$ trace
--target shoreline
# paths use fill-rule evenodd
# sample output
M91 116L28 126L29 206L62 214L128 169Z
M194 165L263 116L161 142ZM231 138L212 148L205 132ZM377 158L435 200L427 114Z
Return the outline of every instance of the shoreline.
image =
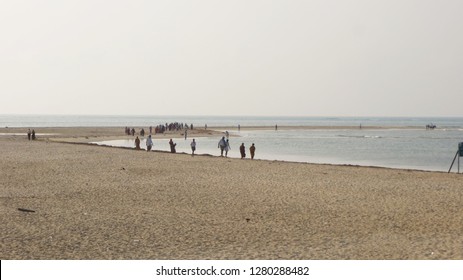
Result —
M206 155L172 154L168 152L147 152L126 148L100 147L96 145L37 141L0 136L1 170L5 173L0 178L0 214L1 229L0 258L5 259L338 259L463 259L461 228L463 217L463 191L460 175L435 172L369 167L258 160L244 160ZM28 209L36 212L21 211L17 209Z
M123 133L125 127L113 126L96 127L40 127L30 128L36 130L37 135L48 140L82 142L93 142L110 140L127 139L134 137ZM305 131L326 131L335 130L358 131L393 130L421 130L426 131L426 128L415 126L363 126L360 128L357 126L278 126L278 131ZM223 135L224 131L229 131L231 136L240 131L275 131L275 126L242 126L239 131L237 126L210 126L207 130L200 128L196 128L192 130L188 130L188 137L206 137ZM0 128L0 137L27 137L27 127L9 127L7 128ZM178 130L174 131L168 131L162 134L152 134L153 139L163 139L177 137L179 138L184 136L184 130ZM463 131L463 128L458 127L442 128L433 129L437 131L445 130L443 131L454 130ZM141 128L146 128L145 136L149 135L149 129L142 126L134 127L137 131L136 136L140 136L139 132Z
M399 129L410 130L408 129L426 130L426 126L409 126L411 125L404 126L392 125L384 126L370 125L372 126L364 125L360 126L346 125L284 125L278 125L277 130L344 130L342 129L351 130L376 130ZM94 132L98 130L105 131L109 131L124 130L125 126L42 126L32 126L30 127L0 127L0 132L3 133L25 132L30 128L38 129L43 131L70 130L90 130ZM219 130L225 130L238 131L238 125L234 125L232 126L208 126L207 130L199 126L195 126L194 131L207 131L207 132ZM262 125L260 126L240 126L240 129L245 131L252 130L276 130L274 125ZM444 126L433 129L436 130L446 130L451 129L458 130L463 129L463 127L457 126ZM133 126L134 128L138 129L145 128L147 131L149 127L145 126ZM179 130L178 132L183 132Z
M119 140L133 140L135 136L143 138L147 137L148 133L143 137L139 135L131 136L124 133L124 127L54 127L50 128L37 128L38 141L55 142L79 144L86 144L100 146L127 148L123 146L113 146L106 144L99 144L94 142L99 142ZM330 162L319 160L299 160L290 158L286 159L279 158L273 159L267 156L259 159L262 160L299 163L308 164L322 164L338 166L353 166L379 168L387 168L397 170L409 170L429 172L435 172L448 173L443 169L425 169L403 166L365 164L359 163L351 163L347 161L341 162L332 161ZM235 137L237 130L232 130L228 127L212 127L208 130L200 129L188 130L188 138L215 137L220 137L224 135L224 131L229 129L230 137ZM24 128L0 128L0 138L23 139L27 138ZM161 134L153 134L153 140L168 139L181 139L185 136L183 131L171 131ZM291 126L281 128L282 131L289 130L326 130L327 127ZM255 131L274 130L275 127L263 126L257 127L248 127L241 130L243 131ZM370 131L380 129L397 129L394 127L369 127L361 130ZM350 130L360 130L352 127L343 127L343 129ZM415 127L402 127L399 129L419 129ZM205 153L213 156L221 156L213 154L210 150ZM158 152L170 152L167 150L154 150ZM454 173L456 166L451 173ZM339 128L330 128L336 130ZM233 159L238 157L229 157Z
M284 163L302 164L315 165L321 165L343 167L375 168L394 170L411 171L425 172L448 173L457 173L455 172L450 172L438 170L433 170L417 169L402 167L394 167L371 165L367 165L344 163L329 163L311 162L305 161L287 160L273 159L261 158L257 158L252 161L262 161ZM79 142L59 141L55 142L66 144L86 145L102 147L109 148L131 150L137 151L132 147L116 146L87 142ZM222 157L222 156L209 153L195 153L195 156L201 156L222 158L231 159L241 159L236 157ZM187 155L191 156L191 154L186 152L180 152L172 153L167 150L163 150L153 149L149 152L160 153ZM146 152L146 149L137 150ZM248 157L243 160L252 160ZM456 168L452 168L453 171Z
M36 130L37 135L42 138L53 140L60 139L66 141L69 139L77 139L82 138L79 142L89 141L90 142L109 140L126 139L134 136L123 133L124 127L115 126L111 127L38 127L30 128ZM278 130L284 131L305 130L345 130L352 131L356 130L361 131L388 130L426 130L426 128L414 126L362 126L361 130L358 126L279 126ZM195 128L194 130L188 130L188 136L203 137L223 135L224 131L229 131L232 136L234 132L239 132L237 126L210 126L207 130ZM0 137L27 137L27 127L9 127L7 128L0 128ZM185 131L177 130L175 131L168 131L162 134L152 134L152 137L162 139L176 137L183 137ZM241 127L240 131L275 131L275 126L248 126L246 127ZM463 130L463 128L438 128L437 130ZM139 130L147 127L135 127L138 132L134 135L139 137ZM149 135L149 130L146 128L145 136Z
M260 161L280 163L300 164L307 165L317 165L337 167L345 167L382 169L391 170L413 172L441 173L448 174L454 173L459 174L454 172L450 172L435 170L427 170L408 168L392 167L382 166L368 165L348 164L326 163L309 162L288 160L258 158L251 161ZM82 145L96 146L99 147L108 148L128 150L132 150L136 152L146 152L145 149L136 150L132 147L114 146L102 144L83 142L56 141L55 141L54 142L65 144ZM206 157L222 158L227 159L232 159L236 160L241 158L235 157L226 157L218 155L207 153L195 153L195 156ZM159 153L177 155L182 155L191 156L191 153L181 152L172 153L166 150L161 150L153 149L148 153ZM242 160L251 160L250 158L246 158ZM463 173L459 173L462 175Z

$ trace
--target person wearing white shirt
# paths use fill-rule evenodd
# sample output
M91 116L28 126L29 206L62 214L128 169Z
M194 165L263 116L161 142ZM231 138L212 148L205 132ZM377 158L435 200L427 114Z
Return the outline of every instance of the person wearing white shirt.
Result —
M225 137L222 137L218 144L218 148L220 148L221 152L221 156L223 156L223 152L225 148L227 145L225 139Z
M148 151L150 151L153 145L153 143L151 135L149 135L146 141L147 152Z

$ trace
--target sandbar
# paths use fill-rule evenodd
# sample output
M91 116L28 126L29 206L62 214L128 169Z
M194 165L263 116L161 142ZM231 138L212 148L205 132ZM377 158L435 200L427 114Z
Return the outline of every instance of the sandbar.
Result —
M49 128L36 131L57 134L29 142L25 136L0 136L0 224L0 259L281 259L379 260L388 259L463 259L463 187L461 174L366 167L326 165L262 160L245 160L204 155L196 156L68 143L62 139L108 138L123 135L123 128ZM0 132L13 132L2 128Z

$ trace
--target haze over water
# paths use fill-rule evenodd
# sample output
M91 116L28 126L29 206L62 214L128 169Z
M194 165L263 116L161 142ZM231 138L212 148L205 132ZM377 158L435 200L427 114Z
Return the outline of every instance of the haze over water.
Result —
M16 115L0 115L0 127L105 127L124 126L137 127L146 127L173 122L183 122L189 124L193 124L197 127L203 127L206 123L209 127L214 126L236 126L239 124L242 126L272 126L276 125L285 126L359 126L360 124L364 126L390 126L397 127L408 126L423 127L427 124L432 123L436 124L440 128L463 128L463 117L292 117L270 116L188 116L174 115L170 116L142 115L132 115L128 116L120 115Z

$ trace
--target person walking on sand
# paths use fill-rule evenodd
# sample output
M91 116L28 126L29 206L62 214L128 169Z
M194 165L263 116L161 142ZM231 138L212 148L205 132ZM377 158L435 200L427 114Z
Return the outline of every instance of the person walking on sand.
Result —
M193 157L196 149L196 144L195 139L193 139L190 145L191 147L192 153L192 155Z
M138 135L135 140L135 148L136 150L140 150L140 138L139 140Z
M241 144L240 149L241 159L245 158L246 156L245 151L245 147L243 142L242 145Z
M225 153L225 157L228 157L228 151L231 150L231 147L229 143L229 139L226 139Z
M218 148L220 148L221 152L221 156L223 156L223 152L226 146L226 141L224 135L218 143Z
M34 128L31 133L31 138L32 140L36 140L35 132Z
M28 129L27 135L28 137L29 142L31 139L31 131L32 130Z
M250 146L250 151L251 159L254 159L255 151L256 150L255 145L253 142L251 148Z
M153 144L153 143L151 134L147 137L146 141L146 145L148 153L152 148Z

